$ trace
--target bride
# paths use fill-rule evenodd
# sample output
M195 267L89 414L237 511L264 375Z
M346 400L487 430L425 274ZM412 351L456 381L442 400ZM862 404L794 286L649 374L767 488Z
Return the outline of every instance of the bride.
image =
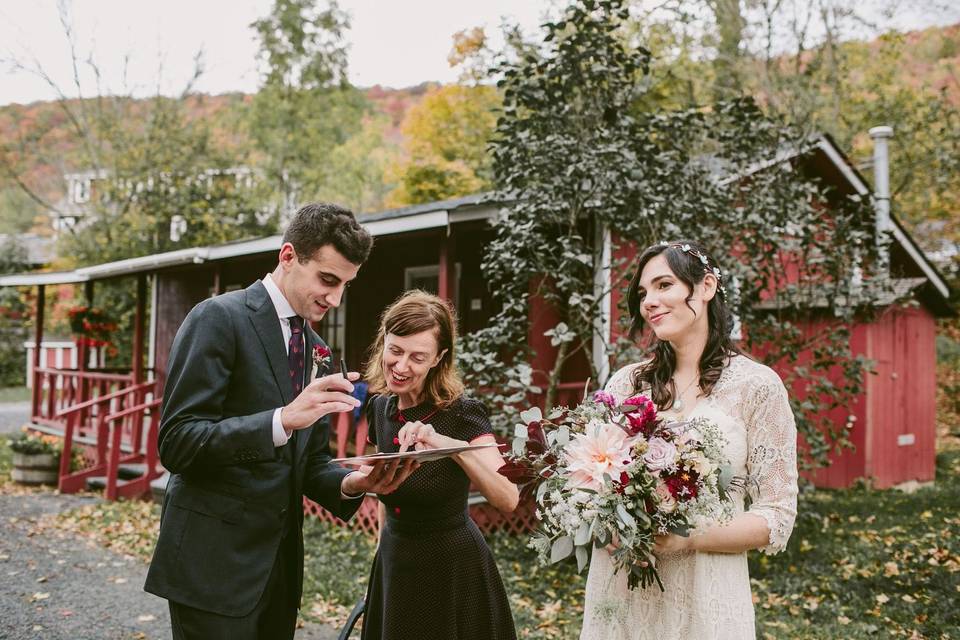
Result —
M677 421L699 416L716 423L728 440L725 450L735 476L746 476L750 503L746 509L740 495L734 520L682 537L673 534L658 536L655 552L665 591L656 586L628 591L626 572L614 573L610 555L602 549L593 553L587 582L582 640L754 639L755 628L746 552L755 548L771 555L785 549L795 521L797 492L796 429L784 386L776 372L740 353L730 338L731 320L720 270L699 244L687 241L652 245L641 254L627 295L634 338L645 322L655 335L648 359L622 368L610 378L606 389L620 401L640 391L651 397L665 418Z

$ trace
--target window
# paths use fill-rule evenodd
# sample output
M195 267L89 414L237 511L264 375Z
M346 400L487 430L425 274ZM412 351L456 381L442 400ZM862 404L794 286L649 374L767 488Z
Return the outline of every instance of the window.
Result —
M345 339L345 328L347 297L347 292L344 292L340 305L329 309L324 316L318 328L318 333L330 348L332 352L333 362L337 362L344 355Z
M88 202L90 198L90 192L91 184L89 179L78 179L73 182L73 188L72 192L73 198L73 203L78 204L82 204Z
M404 290L419 289L435 294L439 293L439 265L424 265L422 266L409 267L405 269ZM450 298L456 307L461 267L461 263L456 263L454 271L454 280L451 284Z

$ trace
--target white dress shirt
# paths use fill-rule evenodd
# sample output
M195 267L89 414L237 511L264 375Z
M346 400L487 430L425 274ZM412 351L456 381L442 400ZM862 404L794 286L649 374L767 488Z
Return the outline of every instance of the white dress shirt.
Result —
M271 274L267 274L262 281L277 313L283 337L284 350L289 354L289 343L292 333L290 326L290 318L297 315L277 285L272 278ZM283 427L281 417L282 407L275 410L272 419L272 434L275 447L284 446L289 440L291 433ZM355 499L362 498L363 494L356 496L346 494L341 489L341 497L345 499ZM305 324L304 333L308 329Z
M283 337L283 344L285 351L289 354L289 343L292 333L290 326L290 318L297 315L277 285L272 278L271 274L267 274L263 279L263 283L277 313ZM291 434L282 426L281 415L282 408L277 408L272 417L273 439L275 447L283 446L287 443Z

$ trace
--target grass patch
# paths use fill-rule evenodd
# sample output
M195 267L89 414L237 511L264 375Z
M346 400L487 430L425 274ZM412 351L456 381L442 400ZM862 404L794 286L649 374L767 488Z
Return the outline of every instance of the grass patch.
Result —
M22 387L12 387L0 388L0 403L22 402L26 402L30 400L30 389L24 386Z
M817 491L804 498L799 519L787 551L775 557L751 556L750 568L757 605L758 635L769 638L850 639L885 637L922 638L960 638L960 613L954 604L960 600L960 450L940 453L936 485L907 494L896 491L876 491L863 488L838 491Z

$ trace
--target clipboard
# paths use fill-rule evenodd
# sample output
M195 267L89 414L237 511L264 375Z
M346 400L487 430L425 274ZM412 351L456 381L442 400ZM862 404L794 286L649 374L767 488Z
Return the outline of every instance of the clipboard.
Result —
M497 443L493 442L483 444L431 449L411 450L404 452L383 453L332 459L331 463L336 463L355 466L372 464L379 461L401 459L401 460L412 459L422 462L428 462L446 458L459 453L501 446Z

